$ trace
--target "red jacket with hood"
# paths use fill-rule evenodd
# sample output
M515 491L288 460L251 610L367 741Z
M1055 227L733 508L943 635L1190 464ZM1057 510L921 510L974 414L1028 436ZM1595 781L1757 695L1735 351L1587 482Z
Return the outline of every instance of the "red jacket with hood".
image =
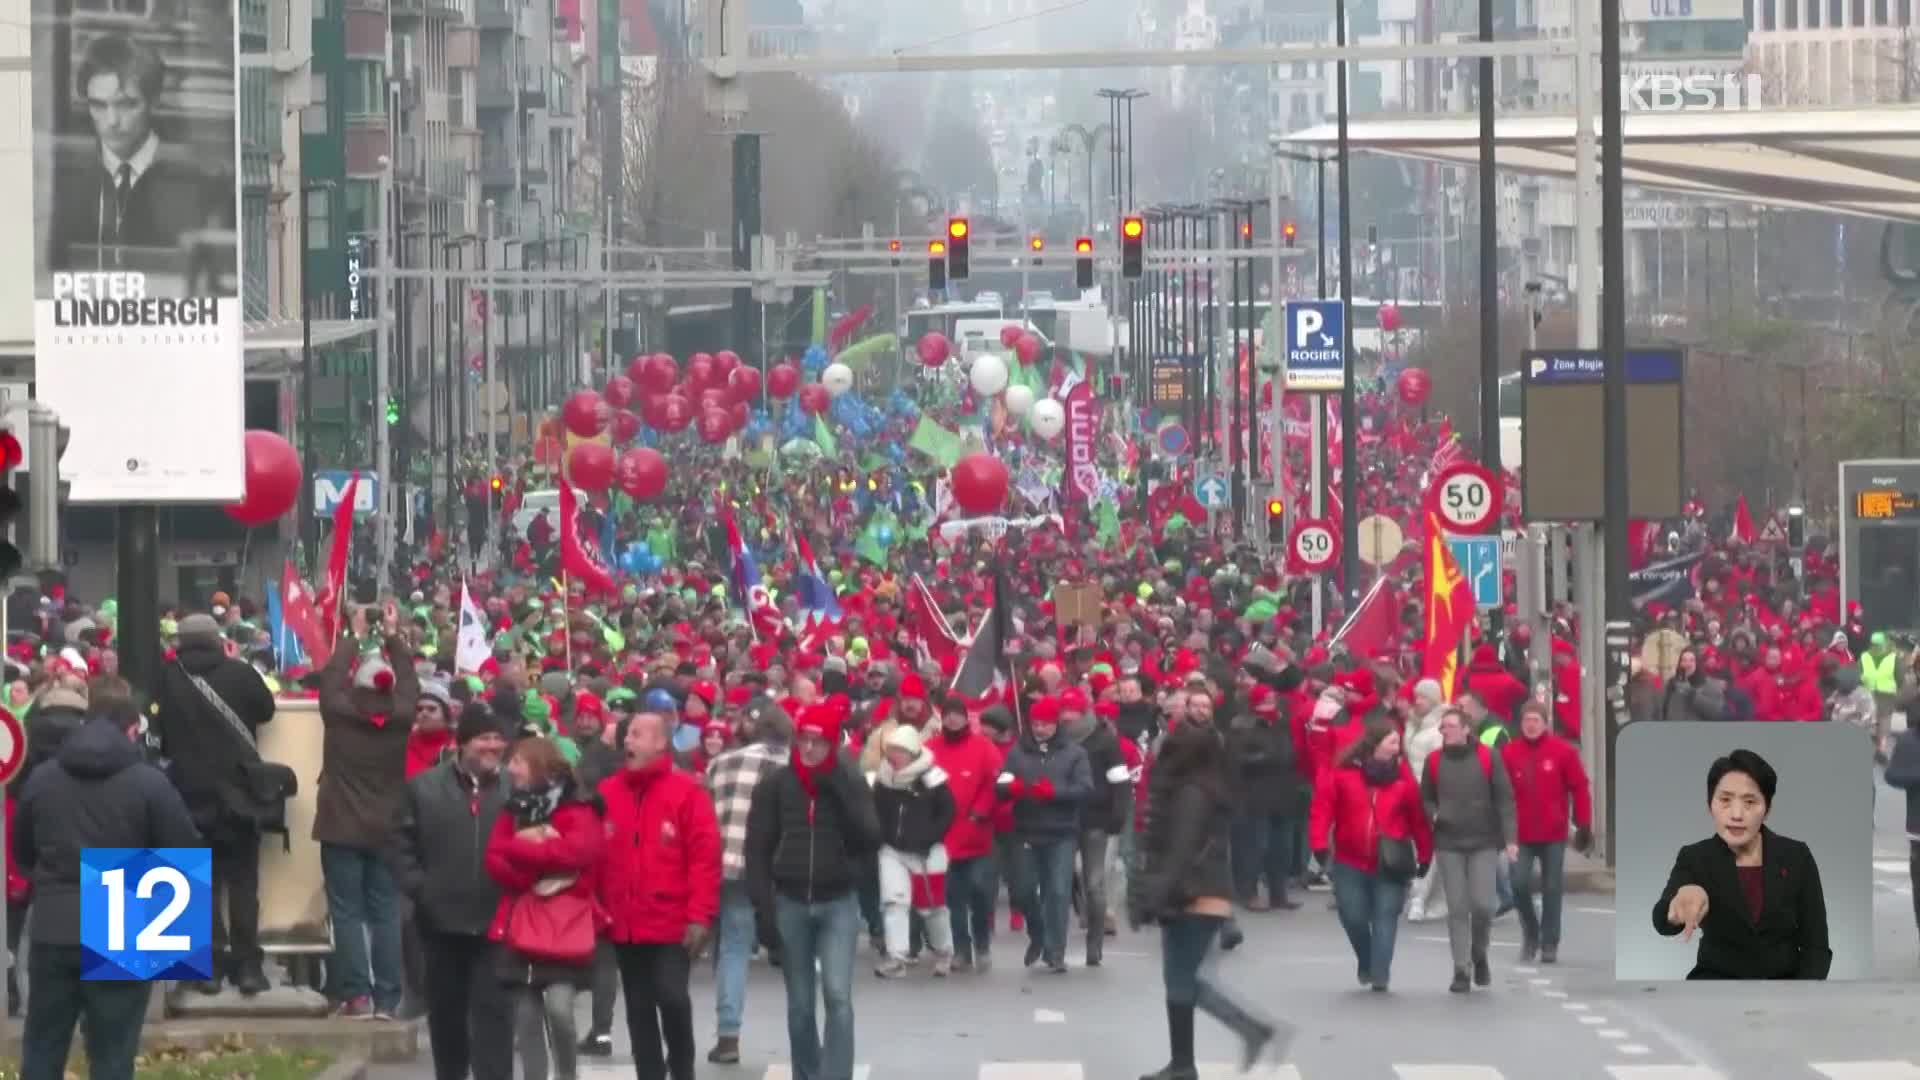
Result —
M950 862L976 858L991 854L995 830L994 819L1000 803L995 784L1004 756L1003 752L987 735L969 729L962 740L954 741L943 730L925 738L924 745L932 753L935 763L947 776L947 785L954 801L955 815L943 840Z
M1483 701L1490 713L1504 722L1512 721L1520 704L1528 697L1528 687L1511 674L1500 661L1492 645L1483 643L1475 647L1471 661L1465 675L1465 687Z
M1592 829L1592 806L1590 785L1577 746L1549 732L1536 741L1517 736L1504 741L1500 752L1508 770L1514 794L1518 842L1524 844L1564 843L1569 836L1569 812L1574 825L1582 829Z
M1393 781L1380 785L1369 784L1358 761L1331 768L1314 790L1309 819L1310 849L1317 852L1331 850L1334 860L1371 875L1377 868L1378 839L1383 836L1413 841L1418 862L1424 866L1433 860L1433 839L1418 783L1403 758Z
M700 780L676 769L664 755L647 769L625 768L602 782L598 790L605 805L606 844L599 876L599 899L611 921L611 939L618 944L667 944L681 941L689 924L712 926L718 914L721 877L721 840L711 798Z

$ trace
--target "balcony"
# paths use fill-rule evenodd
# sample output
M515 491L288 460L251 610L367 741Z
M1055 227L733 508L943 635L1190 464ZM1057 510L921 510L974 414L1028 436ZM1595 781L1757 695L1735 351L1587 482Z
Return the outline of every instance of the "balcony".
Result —
M395 20L421 18L426 10L424 0L389 0L389 7Z
M522 163L522 180L524 184L545 184L549 179L547 158L544 153L528 155Z
M500 148L489 148L480 155L478 171L483 191L513 191L517 176L515 157L510 153Z
M482 31L514 31L517 26L517 6L510 0L476 0L476 22Z
M514 107L516 88L507 72L499 66L483 63L476 73L476 89L475 102L477 112L484 114L490 111L507 111Z
M546 108L548 98L545 75L543 70L528 68L521 72L521 104L524 109Z

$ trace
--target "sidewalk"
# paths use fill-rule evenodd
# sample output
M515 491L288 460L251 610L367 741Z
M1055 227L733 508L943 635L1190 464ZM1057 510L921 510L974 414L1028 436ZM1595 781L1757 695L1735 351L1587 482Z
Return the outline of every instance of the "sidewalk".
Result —
M1602 894L1610 896L1615 892L1614 870L1608 867L1603 860L1580 854L1569 848L1565 857L1565 892L1577 894Z
M425 1044L421 1021L380 1021L325 1018L242 1018L229 1016L220 1018L178 1019L148 1022L142 1032L142 1048L149 1051L165 1047L204 1049L225 1043L237 1037L252 1047L321 1050L340 1063L371 1062L410 1062L416 1060ZM9 1020L0 1041L0 1058L17 1059L20 1052L21 1021Z

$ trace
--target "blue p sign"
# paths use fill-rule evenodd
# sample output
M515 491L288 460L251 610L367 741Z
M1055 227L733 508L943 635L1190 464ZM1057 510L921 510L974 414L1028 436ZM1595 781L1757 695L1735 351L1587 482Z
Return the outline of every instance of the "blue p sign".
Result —
M1334 392L1344 388L1347 378L1345 348L1344 307L1339 300L1288 301L1284 354L1285 366L1285 386L1288 391L1313 392Z
M1313 336L1324 328L1325 318L1319 310L1311 307L1303 307L1295 310L1295 326L1294 341L1302 348L1310 347L1314 342Z
M88 848L80 854L81 973L83 980L132 981L170 980L195 981L212 978L212 868L210 848Z

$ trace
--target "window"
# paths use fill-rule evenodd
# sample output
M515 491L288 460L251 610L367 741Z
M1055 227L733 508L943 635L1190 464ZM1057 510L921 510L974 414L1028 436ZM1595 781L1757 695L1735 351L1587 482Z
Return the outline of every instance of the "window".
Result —
M330 190L311 190L304 194L307 210L307 251L328 249L332 246L331 233L331 204L333 195Z
M377 61L349 61L346 65L346 84L343 96L344 111L347 116L380 116L386 113L386 95L383 63Z
M1772 31L1778 28L1778 22L1776 6L1776 0L1764 0L1762 10L1761 27L1762 31Z
M1794 30L1799 28L1799 10L1802 0L1785 0L1784 11L1784 29Z
M364 234L376 232L380 226L378 181L369 180L348 180L345 185L345 229L348 234Z
M1848 26L1857 28L1866 26L1866 0L1851 0L1850 9L1851 18Z
M321 71L315 71L310 74L310 94L311 100L308 106L302 110L301 129L303 134L322 135L329 131L329 117L328 82L326 74Z
M1845 14L1845 7L1844 0L1828 0L1828 26L1835 28L1840 28L1844 26Z
M1822 0L1809 0L1807 12L1807 25L1809 29L1819 29L1822 24Z
M1292 78L1297 81L1308 79L1308 66L1306 62L1294 62L1292 65Z
M1874 26L1883 26L1889 25L1889 13L1888 0L1874 0Z

